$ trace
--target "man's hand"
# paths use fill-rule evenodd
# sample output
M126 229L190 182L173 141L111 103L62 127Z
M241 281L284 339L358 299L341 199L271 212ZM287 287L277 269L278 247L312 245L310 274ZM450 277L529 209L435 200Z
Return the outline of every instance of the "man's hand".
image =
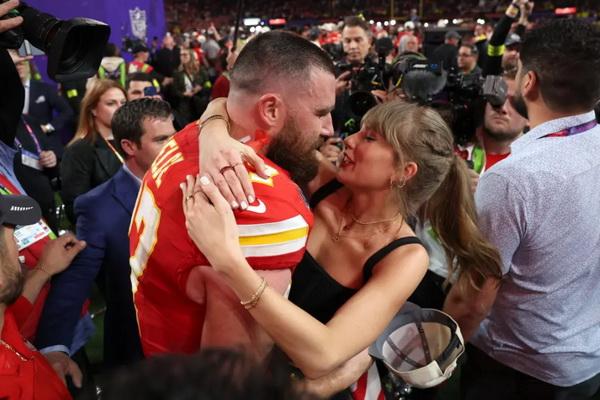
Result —
M80 251L84 249L86 245L85 241L78 240L73 233L67 233L47 243L44 248L38 263L49 275L54 275L63 271L69 266L74 258Z
M230 205L235 209L240 207L244 209L253 202L256 197L244 162L251 164L255 169L257 174L264 178L268 178L264 162L251 147L245 145L230 137L227 131L227 124L222 120L212 120L203 126L199 139L200 148L199 153L200 170L201 174L209 176ZM200 121L206 121L210 116L220 115L227 119L226 104L226 99L220 98L210 102Z
M338 144L342 143L342 139L338 137L331 137L324 141L323 144L318 148L319 152L332 163L337 166L339 162L340 156L342 152Z
M66 377L67 375L71 376L74 386L81 389L82 383L82 373L80 369L76 363L66 354L62 352L50 352L45 354L44 355L50 364L60 378L66 383Z
M40 152L40 163L42 167L47 168L52 168L56 166L57 164L57 158L54 152L49 150L50 151L44 151Z
M534 6L534 2L529 1L525 0L520 0L519 2L519 6L520 14L519 23L526 25L528 21L528 18L531 14L533 10Z
M342 93L350 88L350 80L352 72L350 71L346 71L338 76L336 80L336 96L338 96L342 94Z
M0 33L7 31L14 28L18 26L23 22L23 18L20 16L15 17L3 20L0 20ZM10 11L19 6L19 0L10 0L0 4L0 17L1 17L9 13Z

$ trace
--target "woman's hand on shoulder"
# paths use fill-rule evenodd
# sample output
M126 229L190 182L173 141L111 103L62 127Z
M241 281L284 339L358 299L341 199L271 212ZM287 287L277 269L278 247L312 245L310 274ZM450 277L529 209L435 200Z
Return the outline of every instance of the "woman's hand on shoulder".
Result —
M181 184L183 208L186 219L186 226L189 236L209 261L212 267L219 272L227 272L227 268L235 265L238 260L244 258L239 243L239 231L231 207L208 176L197 177L187 176L186 181Z
M267 178L264 161L260 158L252 148L232 138L229 131L229 119L226 108L226 98L217 98L210 102L206 110L200 119L201 133L199 137L199 167L202 174L210 177L232 208L245 208L254 201L255 195L245 163L250 164L261 177Z

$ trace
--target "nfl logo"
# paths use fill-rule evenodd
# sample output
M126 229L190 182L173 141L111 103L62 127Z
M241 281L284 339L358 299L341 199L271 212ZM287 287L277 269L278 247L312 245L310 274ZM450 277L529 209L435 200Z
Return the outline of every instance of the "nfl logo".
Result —
M146 39L147 26L146 11L142 10L138 7L134 8L136 9L129 10L132 34L137 38L145 41Z

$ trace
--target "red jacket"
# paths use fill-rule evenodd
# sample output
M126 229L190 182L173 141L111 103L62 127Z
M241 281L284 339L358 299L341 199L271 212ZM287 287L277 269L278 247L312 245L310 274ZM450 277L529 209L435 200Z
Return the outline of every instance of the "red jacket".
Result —
M8 309L4 314L4 323L2 328L0 344L0 398L14 400L69 400L71 397L66 387L52 368L43 355L33 348L30 344L25 342L19 331L12 312Z

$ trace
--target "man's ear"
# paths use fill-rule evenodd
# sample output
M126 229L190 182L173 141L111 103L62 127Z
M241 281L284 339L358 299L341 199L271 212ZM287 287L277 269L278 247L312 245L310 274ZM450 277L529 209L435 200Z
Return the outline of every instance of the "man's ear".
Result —
M126 139L121 139L120 143L121 147L128 157L134 155L136 150L140 147L134 142L130 140Z
M259 121L258 120L259 125L264 127L265 130L277 129L281 127L286 118L286 107L279 95L271 93L268 93L261 96L257 104L257 108Z
M526 98L531 101L536 100L540 96L540 92L539 79L537 74L533 71L529 71L523 76L522 83L522 95Z

